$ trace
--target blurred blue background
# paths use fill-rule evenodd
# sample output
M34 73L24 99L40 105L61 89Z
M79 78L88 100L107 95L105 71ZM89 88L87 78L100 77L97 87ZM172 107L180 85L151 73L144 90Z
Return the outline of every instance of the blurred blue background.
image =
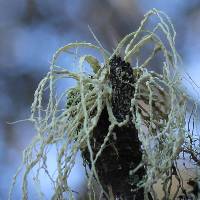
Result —
M138 26L143 16L149 9L156 8L164 11L169 15L173 22L177 31L176 46L183 59L183 68L193 79L196 83L200 85L200 69L199 65L200 61L200 0L175 0L171 1L165 0L160 1L156 0L60 0L50 0L46 1L32 0L0 0L0 200L7 199L8 192L12 177L20 163L22 150L27 146L34 134L33 126L27 122L25 123L7 124L11 122L29 117L30 113L30 106L32 102L34 92L41 78L47 73L52 54L60 47L68 43L78 41L86 41L94 43L94 39L88 29L88 25L90 25L95 34L104 47L111 51L122 37L135 30ZM77 164L70 179L73 188L78 188L81 192L77 198L84 199L84 192L83 169L81 166L81 160L77 159ZM50 200L51 188L43 179L42 183L44 192ZM19 181L14 193L13 199L20 199L20 191L21 187ZM55 158L53 152L49 165L54 165ZM31 195L30 199L39 199L35 195ZM191 91L191 96L196 94Z

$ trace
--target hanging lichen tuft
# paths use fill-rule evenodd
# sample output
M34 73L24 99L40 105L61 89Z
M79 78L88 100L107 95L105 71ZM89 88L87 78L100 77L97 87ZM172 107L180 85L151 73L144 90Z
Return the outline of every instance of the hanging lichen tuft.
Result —
M95 199L93 180L96 181L101 191L99 199L126 200L133 199L142 200L161 199L155 186L158 182L161 184L164 195L163 199L175 199L181 191L187 196L182 184L176 163L180 153L188 149L188 137L190 133L185 126L187 121L186 114L187 105L190 100L181 88L181 81L182 77L178 70L179 59L175 47L175 33L174 28L168 17L163 13L154 9L146 14L138 29L121 40L112 54L108 53L103 47L84 42L69 44L59 49L53 57L50 70L45 77L41 80L35 93L31 110L32 114L29 120L33 121L37 133L32 142L24 151L22 164L13 180L10 197L19 172L24 168L22 190L23 200L28 200L28 176L33 168L37 167L37 174L33 179L39 184L39 173L43 168L52 183L54 190L53 199L75 199L73 189L69 187L68 178L74 165L77 153L81 152L86 169L89 199ZM62 53L74 55L78 62L79 72L70 72L65 68L57 65L57 60ZM48 157L48 148L54 144L57 148L57 175L50 175L46 161ZM59 79L75 79L76 85L72 88L66 89L59 96L56 89L56 84ZM99 63L98 59L91 55L80 55L79 50L86 48L93 49L102 55L103 63ZM161 74L151 70L153 61L156 56L160 59L157 67ZM154 27L146 29L146 25L152 16L158 21ZM94 70L90 75L84 68L86 63ZM43 104L45 92L50 96L47 105ZM173 179L179 184L172 194ZM144 56L145 49L151 49L149 55ZM39 196L43 196L42 191Z

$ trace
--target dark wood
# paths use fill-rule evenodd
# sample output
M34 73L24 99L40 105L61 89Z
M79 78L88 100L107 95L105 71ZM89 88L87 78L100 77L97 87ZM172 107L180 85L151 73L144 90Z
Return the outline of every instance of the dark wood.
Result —
M137 189L137 183L142 179L146 172L144 167L142 167L134 174L130 174L131 170L135 169L140 163L142 159L142 154L141 143L138 138L138 132L134 125L131 121L130 109L131 103L131 98L133 98L134 92L134 79L131 67L129 63L125 63L120 57L114 56L110 61L110 82L112 89L112 109L115 116L118 122L122 122L128 114L130 118L129 122L125 126L121 127L116 126L113 131L106 145L96 163L96 169L101 183L105 191L109 193L108 187L110 186L115 199L126 200L144 200L144 192L142 188L137 190L138 191L133 192L134 189ZM96 127L94 129L93 134L91 138L91 146L95 156L102 144L106 135L107 135L110 122L108 116L107 108L105 107L102 112ZM88 164L91 168L90 156L87 148L81 152L84 159Z

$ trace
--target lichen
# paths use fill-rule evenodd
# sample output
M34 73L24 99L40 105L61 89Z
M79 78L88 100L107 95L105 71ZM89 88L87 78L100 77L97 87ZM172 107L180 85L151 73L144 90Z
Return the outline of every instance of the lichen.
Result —
M69 186L68 179L74 165L76 156L79 151L88 148L91 166L89 171L87 167L89 199L92 199L93 191L93 187L92 180L95 179L101 189L104 190L98 176L95 165L103 150L115 126L121 126L129 121L126 119L119 122L116 118L113 112L111 103L112 89L109 84L108 77L110 73L110 67L109 62L114 55L119 56L126 62L131 64L134 77L134 90L132 96L130 109L132 122L135 126L138 132L138 136L142 146L143 156L142 161L138 167L144 166L146 170L146 177L138 182L138 187L144 187L145 199L148 199L148 193L151 193L153 199L159 199L154 186L159 180L162 184L166 199L174 199L178 192L182 187L180 182L173 197L169 196L172 185L173 168L181 152L189 147L188 139L187 135L190 135L190 131L186 129L187 117L187 110L190 99L187 95L181 88L181 83L182 77L178 67L180 60L175 48L175 39L176 33L170 20L163 12L153 9L146 14L139 27L136 31L124 37L112 54L108 53L102 46L97 46L90 43L82 42L72 43L60 48L54 55L51 63L50 70L44 78L40 82L34 94L34 100L31 109L32 114L29 120L34 123L36 134L31 143L24 151L22 164L14 177L9 199L12 197L12 191L19 173L23 170L22 200L28 200L28 182L27 178L33 168L37 166L37 172L35 179L39 183L39 175L41 170L44 169L48 176L54 187L54 193L52 199L65 199L67 193L69 199L75 199L73 191ZM90 139L97 124L102 111L105 107L107 108L110 125L100 149L95 155L92 149ZM70 72L67 69L56 64L58 58L63 53L71 55L73 50L76 57L79 61L79 72ZM45 164L48 156L47 149L54 144L57 148L57 176L55 177L48 173L48 166ZM65 90L58 96L56 92L56 84L59 79L68 79L70 78L76 80L77 86ZM82 48L88 48L98 52L103 57L104 63L99 63L97 58L91 55L80 55L76 52ZM160 64L156 67L161 69L161 74L150 70L151 62L158 54L160 55ZM150 30L145 27L151 17L155 17L158 21ZM148 57L144 58L143 53L145 47L150 44L152 49ZM89 64L93 71L92 75L84 71L84 63ZM44 105L44 94L49 94L48 103ZM137 169L130 171L131 175L135 173ZM181 179L180 175L175 175L177 180ZM108 197L108 193L104 191L104 195ZM133 63L133 58L138 61Z

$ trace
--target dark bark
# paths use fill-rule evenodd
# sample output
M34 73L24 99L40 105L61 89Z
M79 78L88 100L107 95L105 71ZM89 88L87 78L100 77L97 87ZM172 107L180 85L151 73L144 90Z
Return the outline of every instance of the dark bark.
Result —
M110 82L112 89L112 109L115 116L118 122L121 122L125 119L126 115L129 115L129 121L125 126L121 127L116 126L113 131L106 145L96 163L96 169L101 183L105 191L109 193L108 187L112 187L112 192L115 199L132 200L132 199L139 200L144 199L144 193L143 188L137 190L137 184L142 178L145 174L145 168L141 167L135 174L131 174L131 170L135 169L142 160L142 156L141 143L138 138L138 132L131 120L130 112L131 100L134 94L134 79L132 69L129 63L126 63L119 57L114 56L110 61ZM107 108L105 107L102 112L96 127L95 126L91 140L92 149L95 156L102 144L106 135L107 135L109 126L110 124L108 116ZM89 153L86 148L82 153L83 157L87 163L91 166ZM132 191L136 189L137 191Z

